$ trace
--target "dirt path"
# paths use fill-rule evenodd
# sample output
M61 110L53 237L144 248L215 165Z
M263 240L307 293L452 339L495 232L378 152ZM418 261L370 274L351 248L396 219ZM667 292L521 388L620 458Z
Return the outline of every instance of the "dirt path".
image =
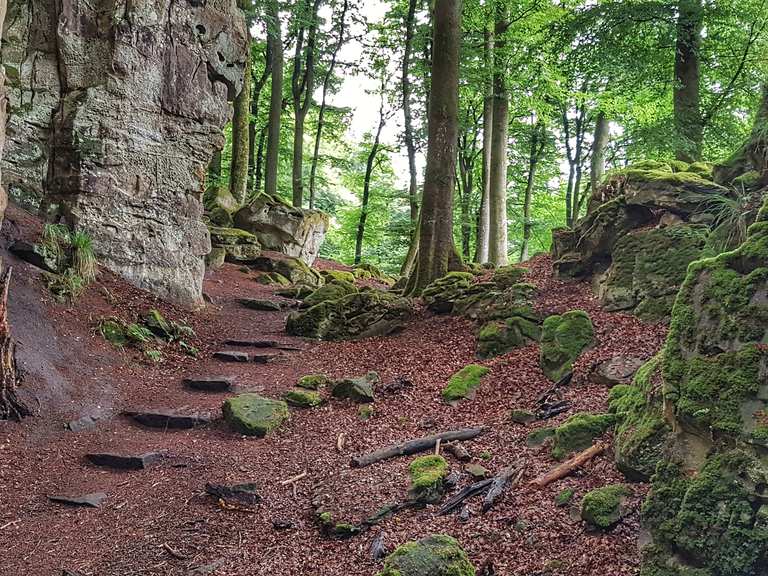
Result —
M398 336L351 343L309 343L287 338L282 329L285 313L249 311L237 305L237 297L280 298L232 265L208 277L205 288L215 305L194 316L164 305L161 310L172 319L185 319L196 329L199 360L169 351L163 364L149 364L137 352L118 352L96 335L92 327L104 315L128 316L158 303L107 274L73 310L51 303L34 272L22 266L14 292L41 306L50 324L41 323L40 334L55 338L57 355L42 348L39 361L49 363L63 381L67 401L53 395L40 405L44 415L23 422L0 424L0 545L3 575L59 576L64 569L97 576L186 575L207 564L216 575L374 575L381 567L368 554L372 539L383 534L388 548L430 532L446 532L458 538L478 567L491 562L499 575L553 574L623 576L637 573L637 507L646 487L635 485L634 513L609 535L589 534L567 509L554 506L554 495L568 486L580 494L593 487L623 480L606 454L582 472L538 493L512 491L485 517L474 501L470 521L436 515L434 507L402 513L350 541L322 537L313 516L312 499L322 492L346 518L361 518L406 494L408 457L357 470L349 468L349 456L394 442L450 428L484 424L492 430L468 445L476 461L494 472L520 456L528 457L527 479L553 465L547 452L525 448L524 438L532 429L508 421L510 408L529 408L549 385L538 368L536 345L486 363L493 369L475 399L452 409L439 401L439 392L451 374L474 360L473 326L461 319L423 314ZM375 369L385 384L406 376L414 385L399 394L378 397L373 419L362 421L356 405L334 401L312 411L293 410L290 422L267 439L244 439L217 425L186 431L160 431L139 427L117 413L135 407L173 408L188 406L217 413L226 395L186 391L180 381L187 375L233 375L241 385L276 398L305 373L324 372L331 376L359 375ZM576 410L604 410L607 391L587 380L588 368L598 360L620 353L650 357L659 349L664 330L627 316L603 314L585 285L560 283L552 278L545 258L532 265L530 280L542 288L538 307L552 313L580 307L592 314L600 343L580 360L568 397ZM228 338L273 339L303 347L270 364L223 364L211 358ZM115 472L88 465L82 457L89 452L139 453L163 450L179 457L183 466L162 466L135 472ZM263 499L255 514L224 510L202 492L206 482L227 483L256 482ZM69 508L48 501L47 494L106 492L108 497L100 509ZM74 433L63 430L64 422L95 410L107 418L90 431ZM279 482L306 471L308 475L293 488ZM340 432L348 438L341 454L335 448ZM462 464L448 456L453 471L462 471ZM28 313L21 309L13 320L21 323ZM275 523L291 523L288 529L275 529Z

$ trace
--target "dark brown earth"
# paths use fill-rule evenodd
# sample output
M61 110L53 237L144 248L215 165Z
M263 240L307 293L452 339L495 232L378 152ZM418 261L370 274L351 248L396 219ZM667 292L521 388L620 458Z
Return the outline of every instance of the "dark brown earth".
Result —
M571 509L555 507L554 498L564 488L576 489L576 503L588 489L623 480L607 453L573 475L537 493L521 487L506 493L493 510L484 516L472 500L470 521L461 524L457 516L437 516L435 507L405 511L351 540L323 537L315 521L312 498L330 493L333 510L342 518L357 521L389 502L405 498L409 458L397 458L363 469L350 469L350 456L392 443L449 429L481 424L491 430L467 445L476 462L495 472L519 458L526 458L526 481L555 465L546 449L526 449L524 439L534 427L509 422L511 408L533 408L537 397L551 385L538 369L538 346L530 346L485 363L492 369L475 398L452 408L440 402L440 391L452 373L475 360L473 326L465 320L422 313L400 335L350 343L313 343L284 336L284 312L256 312L237 306L237 297L279 299L272 288L256 284L253 275L230 265L206 277L205 291L215 303L194 314L158 302L105 271L73 307L55 302L47 293L37 271L5 254L5 260L15 267L11 321L19 343L19 359L28 372L24 396L31 399L37 415L20 423L0 423L0 572L5 576L59 576L64 569L97 576L186 575L205 565L221 576L374 575L382 567L368 553L372 540L382 534L388 548L433 532L447 533L459 539L478 568L491 564L498 575L550 574L624 576L638 573L638 507L647 487L634 484L631 515L609 534L589 533ZM414 385L394 395L379 394L373 418L363 422L355 405L335 400L314 411L292 410L290 422L267 439L245 439L217 424L188 431L149 430L118 414L127 408L187 408L218 413L226 395L187 391L181 384L185 376L233 375L239 385L277 398L303 375L322 371L332 377L361 375L375 369L385 385L403 376ZM608 390L589 381L589 371L601 359L624 354L649 358L659 349L666 329L624 315L604 313L586 285L555 280L548 259L540 256L530 264L529 280L540 288L536 307L550 314L580 307L590 313L597 328L598 344L581 358L566 394L574 409L545 425L562 421L576 411L604 411ZM129 320L150 307L157 307L170 319L187 322L196 330L200 359L191 358L172 346L163 349L164 361L155 365L136 350L117 351L94 330L100 318L114 315ZM211 355L232 339L270 339L302 347L267 365L220 363ZM177 459L143 471L115 472L89 465L83 456L90 452L142 453L166 450ZM253 513L222 509L204 491L205 483L256 483L263 498ZM109 495L100 509L71 508L48 501L47 495L105 492ZM3 239L35 235L35 220L13 208L4 226ZM77 433L65 431L64 423L90 413L103 418L93 430ZM307 475L293 486L280 483L306 471ZM448 455L452 470L463 471L463 464ZM272 522L289 522L294 527L278 531ZM337 452L338 434L345 434L344 450ZM462 471L460 487L472 481Z

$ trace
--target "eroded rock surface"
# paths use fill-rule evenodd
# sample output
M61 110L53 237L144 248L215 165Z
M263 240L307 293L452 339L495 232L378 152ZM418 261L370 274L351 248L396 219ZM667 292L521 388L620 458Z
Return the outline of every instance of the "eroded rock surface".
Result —
M14 73L12 143L5 164L10 176L28 180L34 194L43 173L48 172L43 207L49 218L89 233L101 264L127 278L130 282L161 297L188 306L201 306L204 257L212 247L203 219L202 194L206 168L215 149L224 144L221 130L230 115L229 102L241 89L247 39L244 19L233 0L137 0L129 2L109 0L45 2L13 2L13 19L5 34L12 40L7 51Z

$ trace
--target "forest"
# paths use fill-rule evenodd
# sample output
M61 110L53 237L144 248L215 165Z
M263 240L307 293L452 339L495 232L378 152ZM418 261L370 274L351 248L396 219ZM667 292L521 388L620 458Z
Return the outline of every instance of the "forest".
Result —
M768 0L0 0L0 561L0 574L14 576L768 576Z

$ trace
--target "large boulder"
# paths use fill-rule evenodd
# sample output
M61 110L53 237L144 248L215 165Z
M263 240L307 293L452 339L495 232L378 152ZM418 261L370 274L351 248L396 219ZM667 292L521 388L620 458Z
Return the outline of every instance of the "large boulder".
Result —
M290 283L308 286L321 286L324 282L323 276L300 259L291 257L286 257L274 258L266 256L258 257L248 263L255 270L271 274L277 274L287 279Z
M291 335L324 340L347 340L388 335L402 328L413 315L414 310L412 301L391 293L377 290L368 289L345 296L339 300L322 302L305 310L293 313L287 318L286 331Z
M263 194L234 214L234 222L237 227L255 234L265 249L277 251L300 260L309 265L313 264L318 255L330 222L329 215L319 211L296 208L276 198Z
M224 255L224 259L228 262L239 263L245 263L253 261L261 255L261 247L257 238L253 235L245 231L233 228L222 228L212 227L210 231L212 247L212 252L223 251Z
M227 400L222 407L223 417L232 429L241 434L249 436L263 437L276 429L289 418L289 410L286 402L267 398L251 393L246 393Z
M475 576L476 570L469 560L466 554L455 539L446 535L437 534L428 536L416 542L409 542L400 546L386 558L384 568L377 576Z
M594 338L594 329L589 315L583 311L573 310L560 315L550 316L544 321L541 337L540 362L543 373L554 382L558 382L572 370L573 364L585 349L592 345Z
M202 195L206 170L214 150L224 145L222 129L230 117L229 101L241 90L247 45L245 19L233 0L210 0L206 2L174 2L170 0L139 0L129 3L60 1L20 3L17 37L22 38L23 48L15 47L20 97L43 94L40 106L21 103L14 121L19 129L10 163L26 154L30 161L20 174L36 187L44 170L47 175L42 208L50 219L88 233L101 264L160 297L191 307L201 305L205 255L210 252L209 234L202 220ZM39 124L33 115L54 113Z

